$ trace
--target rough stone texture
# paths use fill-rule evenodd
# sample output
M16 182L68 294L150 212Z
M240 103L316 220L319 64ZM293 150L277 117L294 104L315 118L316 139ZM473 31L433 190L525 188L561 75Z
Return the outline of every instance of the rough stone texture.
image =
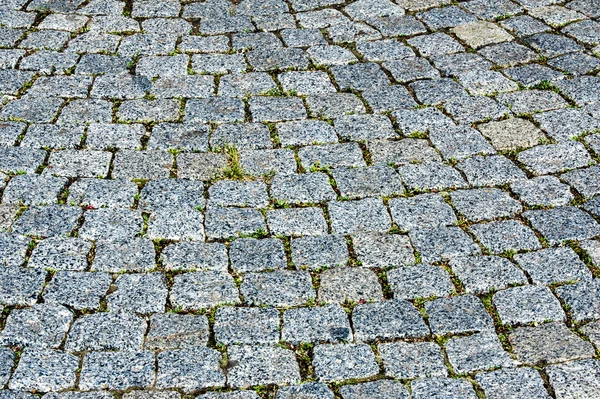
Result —
M600 387L599 369L591 345L600 350L598 269L600 265L600 133L600 8L597 0L289 0L0 0L0 346L0 398L47 399L178 399L195 396L206 399L309 398L371 399L596 398ZM515 360L524 364L508 362L499 340ZM41 360L32 358L43 351L55 351ZM333 344L325 359L318 351Z

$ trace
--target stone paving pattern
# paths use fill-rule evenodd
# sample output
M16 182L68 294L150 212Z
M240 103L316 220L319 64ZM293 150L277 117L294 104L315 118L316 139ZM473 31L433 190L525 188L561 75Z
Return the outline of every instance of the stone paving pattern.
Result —
M0 0L0 399L599 399L600 395L600 4L599 0L181 0Z

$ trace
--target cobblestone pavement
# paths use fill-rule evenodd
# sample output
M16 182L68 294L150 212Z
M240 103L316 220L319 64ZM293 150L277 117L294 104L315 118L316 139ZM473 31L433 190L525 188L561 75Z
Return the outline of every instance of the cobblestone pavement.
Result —
M596 0L393 0L191 0L0 0L0 399L551 399L600 399L600 2Z

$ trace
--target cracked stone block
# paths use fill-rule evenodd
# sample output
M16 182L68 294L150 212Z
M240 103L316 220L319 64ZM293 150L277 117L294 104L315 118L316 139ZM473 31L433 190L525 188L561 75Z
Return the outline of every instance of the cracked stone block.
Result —
M557 398L562 399L582 397L588 397L592 398L597 395L598 389L600 386L600 366L596 359L591 359L572 362L548 367L546 371L548 375L550 384L554 391Z
M497 254L507 251L516 251L541 249L542 247L534 232L530 228L518 221L514 220L491 221L492 222L473 225L469 229L470 231L484 247L489 249L493 253Z
M20 268L19 265L14 266L8 265L3 269L3 273L0 277L0 303L9 306L26 306L24 305L33 306L37 301L37 297L42 290L45 282L46 272L42 269L37 270Z
M569 186L563 183L557 178L553 176L540 176L528 180L518 181L511 184L511 190L516 193L521 201L530 206L555 206L568 205L574 197L569 188Z
M548 320L557 321L564 321L565 315L558 300L546 286L527 286L515 287L495 293L493 298L493 302L500 317L501 321L505 324L524 324L536 322L541 323Z
M418 377L428 377L437 376L444 377L448 375L444 362L444 357L440 348L435 342L418 342L414 343L400 342L395 342L391 343L383 343L378 345L378 350L382 358L386 376L401 379L408 379Z
M0 344L5 345L38 348L50 348L55 349L60 346L71 324L73 317L72 312L65 307L53 304L36 304L29 308L12 310L7 319L3 330L0 334Z
M487 398L492 399L507 399L505 398L515 399L521 397L532 397L543 399L549 399L551 398L544 386L544 382L541 377L538 371L531 368L523 367L519 368L498 370L481 373L476 376L476 380L483 389Z
M331 187L328 176L324 173L315 173L293 174L282 176L275 176L271 182L270 190L270 194L273 199L283 201L294 204L314 204L336 199L336 194Z
M422 194L413 197L401 198L393 198L389 200L389 206L393 220L402 231L409 231L418 228L430 228L454 224L457 220L453 210L444 200L439 194Z
M338 143L338 138L334 128L326 122L317 120L300 120L296 121L282 122L277 124L277 132L282 146L300 146L314 144L321 144Z
M583 197L590 198L600 193L600 167L597 166L593 166L588 168L568 172L560 176L563 179L579 192Z
M280 318L279 311L275 309L247 308L243 308L226 306L218 309L215 318L214 330L216 341L225 345L254 344L275 344L279 341L280 333Z
M220 176L227 165L227 155L220 153L185 153L177 155L177 177L182 179L197 180L205 181L214 179Z
M310 146L302 147L298 152L302 165L305 169L310 170L313 168L321 168L354 167L366 166L361 149L357 143L342 143L340 144Z
M241 238L232 242L229 247L229 253L232 269L240 273L260 271L285 268L287 264L283 243L279 240L274 238L259 239L253 238Z
M473 256L471 257L458 257L451 260L450 265L455 274L463 284L465 292L477 294L503 289L518 284L527 284L527 279L523 272L507 259L496 256Z
M290 350L277 347L265 346L248 346L250 345L239 346L233 345L228 348L228 359L232 365L228 370L227 378L228 382L232 387L239 388L269 384L276 384L280 385L289 384L296 384L300 382L301 378L299 368L294 353Z
M449 362L457 373L464 373L482 370L486 370L498 367L505 367L510 368L517 364L502 348L500 341L494 332L482 332L466 337L453 337L445 344Z
M163 249L161 256L161 260L165 270L204 270L227 271L228 263L227 251L225 245L220 243L188 242L178 242L170 245Z
M87 314L80 317L74 322L65 345L66 350L75 352L86 351L110 351L114 350L129 351L141 350L147 328L147 322L143 318L128 312L99 312L94 314Z
M288 149L276 149L272 150L264 150L240 151L240 164L243 168L244 172L252 176L262 176L274 174L288 174L296 172L297 167L293 151Z
M511 161L507 158L501 155L494 155L490 156L475 156L459 163L457 167L466 175L469 183L475 186L489 186L509 184L518 181L527 179L525 173L521 170Z
M378 374L379 370L374 354L369 346L365 344L326 344L316 346L313 351L313 364L315 369L315 373L319 381L328 382L339 381L362 378L367 378Z
M446 34L438 32L426 35L418 36L411 38L406 42L417 49L421 56L428 57L434 55L456 53L464 51L463 46L458 42Z
M529 253L516 255L515 259L518 263L531 277L533 282L537 284L550 284L560 282L587 280L591 279L591 274L589 270L572 249L567 247L557 248L549 248Z
M70 177L74 178L77 177L104 178L108 175L110 162L112 155L110 152L95 151L86 151L64 150L51 152L47 167L43 173L58 176Z
M109 310L114 311L129 311L141 314L159 313L164 312L167 296L167 289L164 273L149 273L147 274L124 274L117 277L115 281L116 291L107 296L107 301Z
M156 268L154 244L149 240L141 238L130 238L112 241L113 240L98 240L96 243L94 260L91 269L93 271L105 271L111 273L119 273L124 271L131 272L146 272Z
M263 216L260 211L255 209L239 208L224 208L217 206L210 206L205 213L205 223L206 235L210 238L224 238L233 237L237 235L250 235L262 231L266 231L266 226Z
M139 124L94 124L89 125L86 140L86 145L89 149L98 150L106 150L111 148L128 149L136 149L141 147L141 139L146 135L146 131L143 125Z
M429 137L432 143L441 153L445 160L460 160L478 154L494 154L495 150L485 139L479 132L472 128L467 126L447 126L442 129L436 128L432 128L429 133Z
M529 148L537 145L544 136L540 129L527 120L518 118L511 118L501 121L494 121L479 125L478 128L484 136L490 140L495 149L499 151Z
M322 209L317 207L309 207L305 208L290 208L276 209L267 211L267 220L270 232L276 235L294 236L313 235L318 235L327 234L327 226Z
M431 190L437 190L447 188L459 188L466 187L467 183L457 170L450 166L436 162L428 162L420 164L411 164L400 166L398 170L403 182L407 188L414 191Z
M361 91L374 86L385 86L389 85L389 80L385 74L377 63L360 63L348 65L336 66L331 68L331 71L335 80L341 89L352 89Z
M153 128L152 134L148 142L148 149L155 150L166 150L173 149L187 151L208 151L208 137L209 129L206 125L197 123L187 124L161 123Z
M247 57L248 63L257 71L285 70L290 69L299 70L307 68L309 61L305 51L299 48L284 48L270 49L266 48L264 49L255 49L248 52Z
M304 271L277 270L277 271L262 273L249 273L245 275L240 290L247 304L258 306L282 307L303 305L315 299L315 293L313 288L312 279L309 273Z
M420 79L436 79L440 78L440 73L424 58L412 57L400 60L389 61L383 62L383 67L388 70L397 81L401 83L405 83Z
M450 99L465 97L469 96L463 87L453 80L448 78L441 78L443 79L417 81L410 84L410 86L415 93L415 95L420 102L429 105L438 105Z
M76 370L79 364L79 358L66 352L51 350L31 350L29 349L24 351L9 384L9 389L39 392L44 392L55 391L74 388L76 380Z
M32 268L44 269L48 268L59 271L68 270L82 271L88 268L88 255L93 245L89 241L79 238L50 237L44 240L40 241L33 251L29 260L28 266Z
M75 272L73 271L62 271L56 273L45 288L43 296L46 303L55 303L65 305L77 310L88 309L98 309L100 305L100 299L105 296L112 282L112 278L106 273Z
M170 350L162 352L157 355L157 367L156 388L177 388L186 392L190 392L212 387L220 387L225 385L225 376L220 368L220 364L222 357L221 353L214 349L203 347L197 347L178 350Z
M500 217L511 217L522 210L520 203L512 198L504 191L497 189L475 189L473 190L455 191L450 194L453 204L457 210L469 220L474 221L491 220Z
M573 285L567 285L557 288L556 292L561 299L568 307L572 315L573 320L579 322L584 320L600 318L600 308L598 305L598 299L600 295L600 286L598 285L596 280L591 280L587 281L583 281Z
M441 297L449 295L454 291L454 287L448 273L442 268L437 266L421 265L402 267L391 270L387 272L387 277L395 298L405 299L409 299L431 297Z
M409 47L396 40L390 39L384 39L386 40L370 41L362 41L356 43L357 49L367 61L390 61L413 57L415 54L413 50Z
M173 307L185 311L205 309L222 304L235 304L240 303L239 293L232 277L228 273L213 271L204 271L202 272L191 272L176 275L170 291L169 299Z
M145 349L179 349L197 347L206 345L208 341L209 331L208 320L206 316L202 315L183 315L172 313L166 313L162 314L158 313L151 316L150 321L150 328L145 339L144 346Z
M425 308L429 317L429 322L433 334L443 334L450 333L455 334L467 332L480 332L494 329L492 318L486 311L480 299L472 295L461 295L452 297L437 299L433 301L425 303Z
M313 270L317 269L330 267L343 266L347 264L349 257L346 240L342 235L323 235L321 236L309 236L293 239L291 243L292 261L297 269L309 269Z
M539 55L527 47L512 42L508 42L490 46L480 50L480 54L497 66L511 66L531 62L539 59ZM524 97L530 93L523 93Z
M303 308L292 309L285 311L283 315L283 326L281 332L281 340L295 345L302 343L331 343L352 341L352 331L346 313L340 305L333 304L321 307Z
M184 240L199 240L201 241L205 239L203 224L204 220L202 213L195 209L186 209L164 208L153 212L148 221L147 236L151 239Z
M456 257L478 254L480 253L480 249L474 241L463 231L459 227L451 226L441 226L434 228L421 228L409 231L409 235L412 243L415 248L421 254L423 262L433 262Z
M331 201L327 204L328 214L331 219L331 225L333 233L350 234L361 232L383 232L388 231L391 227L391 220L386 207L380 200L368 198L366 199L351 201Z
M600 226L591 216L577 208L569 206L565 206L547 210L533 210L522 213L523 215L533 226L537 230L552 244L559 244L567 240L582 240L592 238L600 233Z
M5 148L0 148L0 171L9 174L15 174L24 172L31 174L35 173L36 169L42 164L45 156L45 151L31 148L15 147L9 147ZM49 163L49 167L53 163Z
M428 378L417 380L413 380L411 383L411 387L413 394L413 399L440 398L450 398L473 399L478 398L472 385L469 381L462 379L436 377L438 378Z
M16 233L25 235L42 237L67 236L75 229L82 214L81 208L59 205L51 205L47 206L31 206L12 224L12 230Z
M342 197L347 197L358 198L372 196L388 196L397 193L403 193L404 189L402 185L400 177L392 167L381 165L361 168L337 168L333 170L332 174L338 189Z
M168 207L180 208L194 208L204 205L204 186L202 182L171 178L171 179L150 180L141 191L138 206L139 209L149 212Z
M354 337L357 342L362 342L375 341L383 339L412 338L424 337L429 335L429 330L423 321L421 315L417 310L410 302L401 300L386 300L381 302L357 305L354 309L352 317L354 332Z
M509 340L518 360L524 363L533 364L540 362L555 363L591 357L595 354L592 344L587 341L585 341L569 330L564 323L553 322L534 327L519 327L509 334Z
M79 237L91 240L101 239L120 240L136 237L138 233L142 230L143 222L141 212L135 210L114 208L102 208L88 211L84 214L85 220L79 231Z
M147 351L134 351L130 352L90 352L85 355L79 381L79 388L83 390L96 390L100 389L123 390L133 388L150 388L154 382L155 376L155 356L153 352Z
M321 274L321 279L318 294L318 302L335 303L370 301L381 301L383 298L383 293L376 274L372 271L364 268L344 267L340 267L327 270Z
M103 179L83 178L70 185L67 199L67 203L77 205L82 205L91 208L113 207L126 208L131 208L134 204L134 199L138 192L138 186L134 183L130 181L118 179Z
M260 123L244 123L240 124L225 124L218 126L211 136L210 140L210 144L213 149L219 149L227 147L231 147L239 149L265 149L272 148L272 143L268 127Z
M354 249L358 259L363 267L375 267L384 268L392 266L402 266L412 264L415 262L413 250L409 240L407 236L395 234L375 233L359 233L352 237Z

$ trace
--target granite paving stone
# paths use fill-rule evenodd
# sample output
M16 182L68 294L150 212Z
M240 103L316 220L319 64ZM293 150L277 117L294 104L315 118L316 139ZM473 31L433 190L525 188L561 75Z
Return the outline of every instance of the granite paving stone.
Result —
M249 0L2 0L0 10L0 265L0 399L180 399L194 396L204 399L356 399L597 398L600 380L595 348L600 348L598 268L600 264L600 75L600 8L597 0Z

